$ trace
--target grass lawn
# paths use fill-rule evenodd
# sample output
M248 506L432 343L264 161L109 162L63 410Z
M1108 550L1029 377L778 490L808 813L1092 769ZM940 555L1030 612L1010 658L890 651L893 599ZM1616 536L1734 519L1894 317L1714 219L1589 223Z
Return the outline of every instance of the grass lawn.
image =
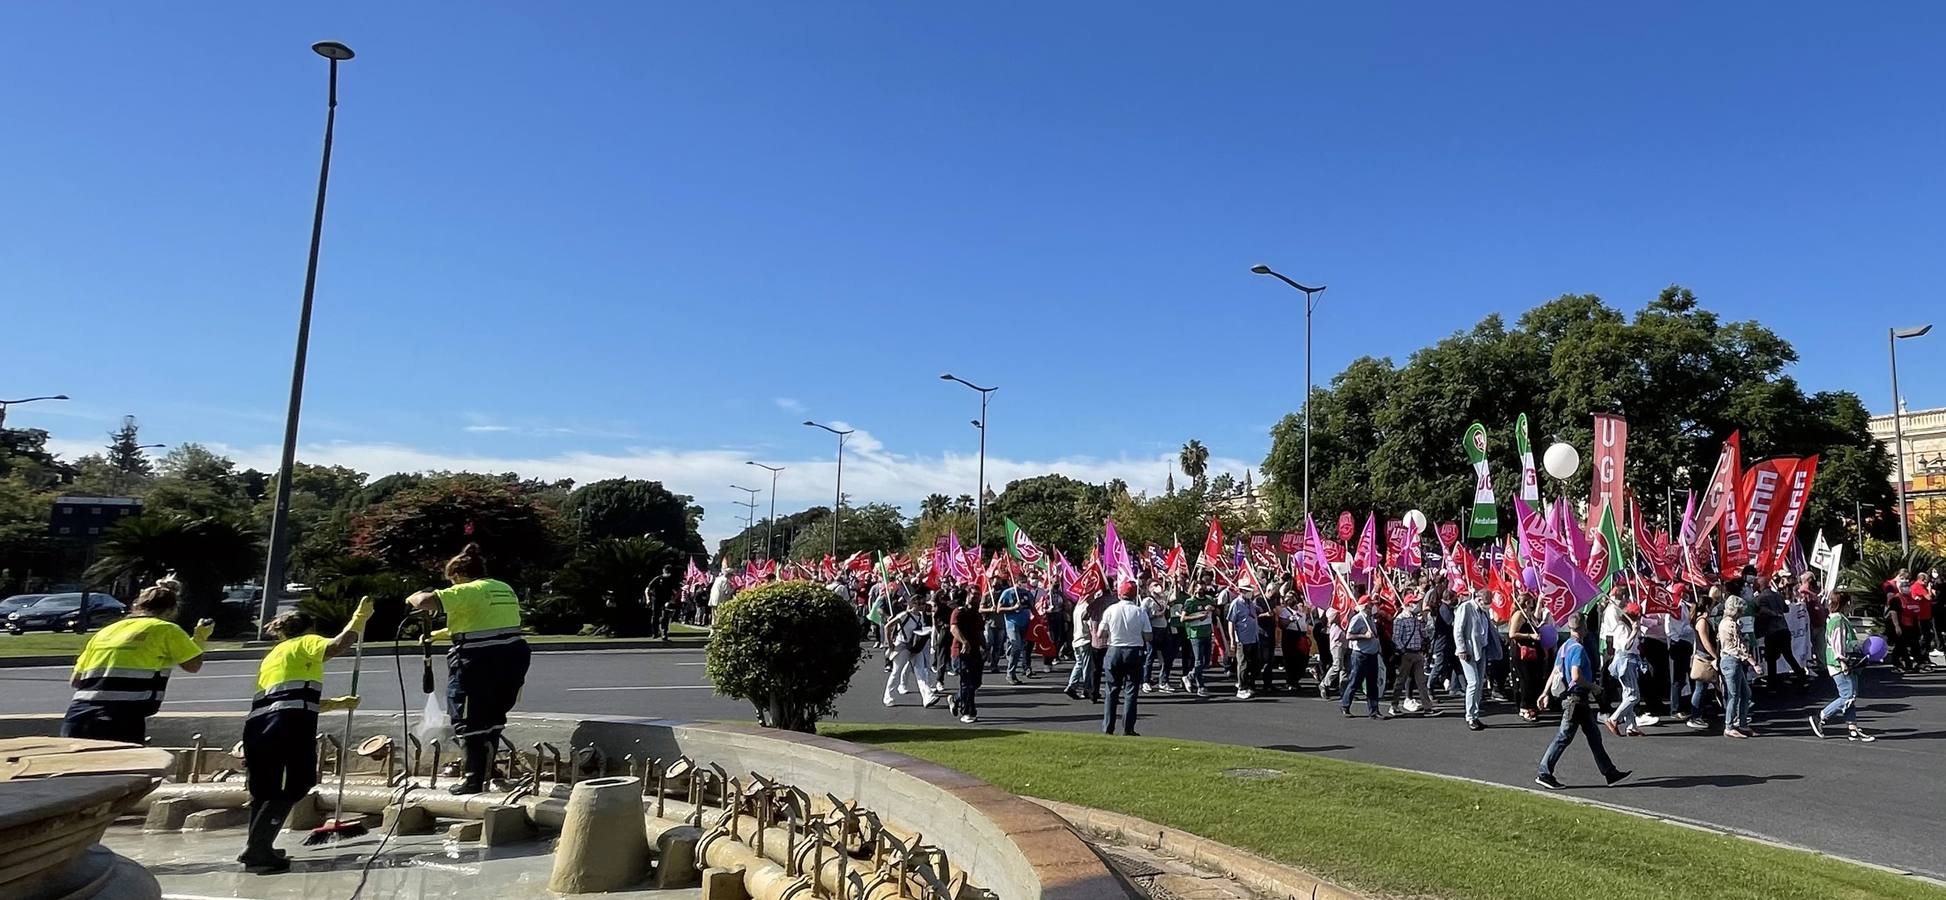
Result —
M43 655L75 657L89 636L65 633L29 632L21 635L0 634L0 657L39 656ZM211 641L206 649L235 649L241 647L241 643L234 641Z
M1473 784L1310 755L1179 740L964 728L902 727L830 723L819 731L845 740L878 745L955 768L1017 793L1134 815L1283 861L1354 888L1406 896L1526 900L1537 897L1701 897L1764 900L1946 897L1946 891L1871 869L1512 789ZM1222 774L1238 768L1267 768L1285 773L1262 781Z

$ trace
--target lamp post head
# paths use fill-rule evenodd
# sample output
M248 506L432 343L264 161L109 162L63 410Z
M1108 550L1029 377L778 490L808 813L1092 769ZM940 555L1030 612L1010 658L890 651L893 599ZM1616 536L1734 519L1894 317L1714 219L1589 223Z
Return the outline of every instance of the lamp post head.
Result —
M815 427L824 427L813 421L809 420L805 420L802 424L806 426Z
M970 420L970 424L977 428L983 428L982 424L979 420L975 419L974 420Z
M350 60L355 56L354 52L344 44L334 41L320 41L312 45L312 50L319 55L334 61Z
M1262 264L1257 264L1250 267L1250 272L1260 275L1269 275L1273 273L1269 266Z
M949 373L943 373L939 376L941 380L953 381L958 380L955 376Z
M1930 332L1932 326L1930 323L1925 325L1913 328L1901 329L1893 329L1891 334L1897 339L1917 338L1925 335Z

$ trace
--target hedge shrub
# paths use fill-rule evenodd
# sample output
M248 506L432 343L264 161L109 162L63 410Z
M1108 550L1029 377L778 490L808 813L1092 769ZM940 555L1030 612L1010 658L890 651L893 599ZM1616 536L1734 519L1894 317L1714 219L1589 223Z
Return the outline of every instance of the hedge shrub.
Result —
M707 652L707 672L719 694L751 701L763 726L813 733L818 720L835 714L835 700L846 691L863 655L858 638L858 617L852 605L825 587L810 582L794 581L769 584L739 593L716 611Z

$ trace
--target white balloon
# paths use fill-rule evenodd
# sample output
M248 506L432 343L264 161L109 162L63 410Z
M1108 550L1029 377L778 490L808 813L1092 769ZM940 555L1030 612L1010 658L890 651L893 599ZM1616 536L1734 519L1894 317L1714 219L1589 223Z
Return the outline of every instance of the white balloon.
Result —
M1420 510L1415 508L1406 513L1403 520L1409 530L1415 533L1424 533L1427 523L1426 515Z
M1563 480L1572 477L1579 468L1580 462L1578 451L1572 446L1566 443L1557 442L1549 447L1544 453L1544 467L1551 476Z

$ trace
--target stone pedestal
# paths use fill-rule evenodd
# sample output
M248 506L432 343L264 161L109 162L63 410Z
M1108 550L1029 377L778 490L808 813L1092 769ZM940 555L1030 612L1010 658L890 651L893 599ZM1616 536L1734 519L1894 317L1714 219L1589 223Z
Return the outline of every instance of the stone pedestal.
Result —
M575 785L567 802L564 820L556 848L549 890L569 894L619 891L639 883L647 875L650 859L643 814L641 781L633 776L593 779Z

